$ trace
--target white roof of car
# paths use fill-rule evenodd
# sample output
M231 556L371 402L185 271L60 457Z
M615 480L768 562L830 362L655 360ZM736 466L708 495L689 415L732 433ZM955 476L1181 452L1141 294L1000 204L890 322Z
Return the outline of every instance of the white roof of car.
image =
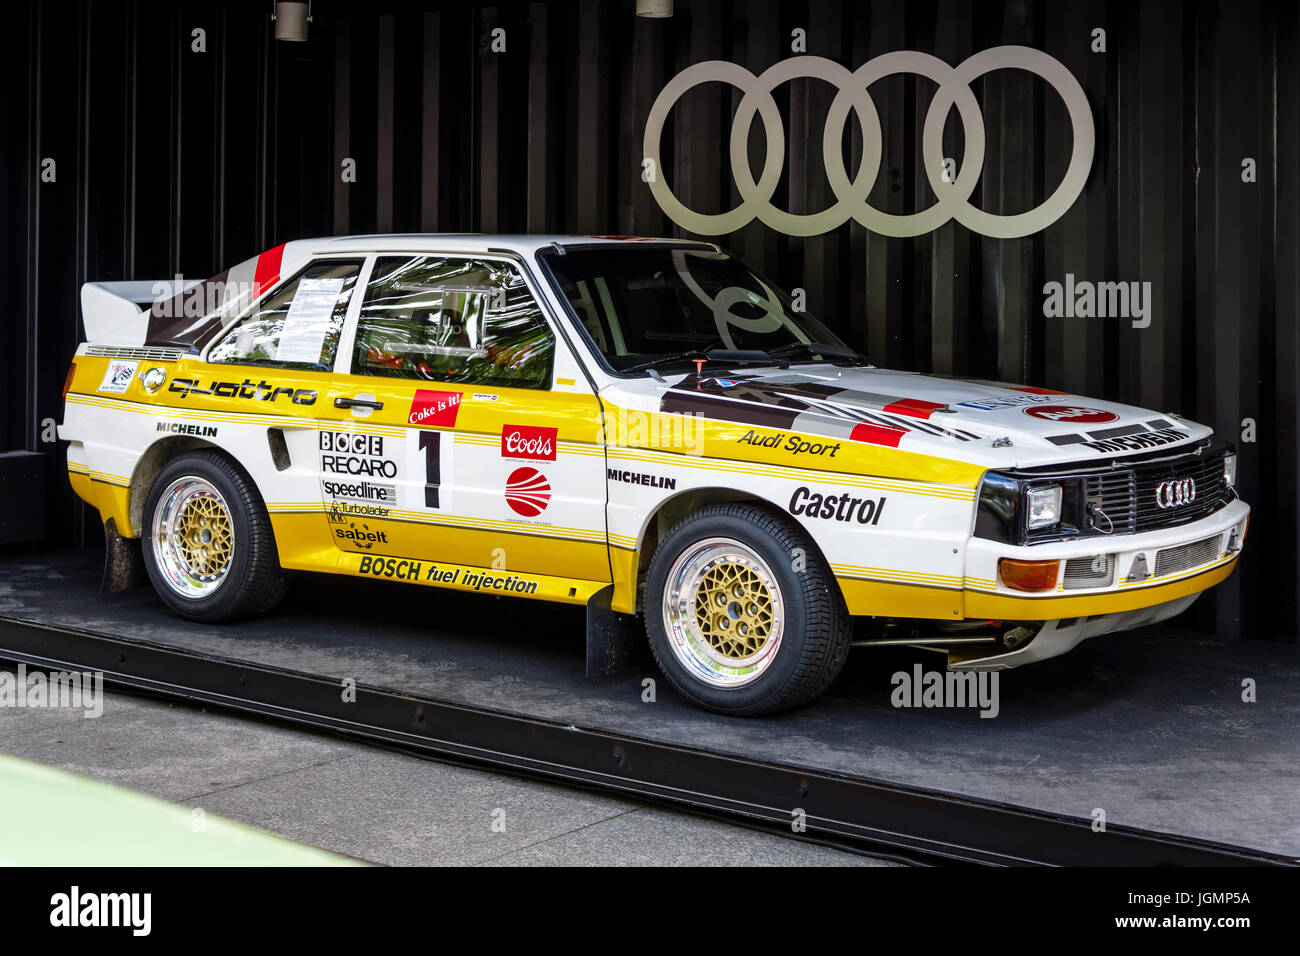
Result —
M411 234L383 234L317 238L299 241L312 246L313 251L329 252L434 250L457 251L483 251L503 248L523 254L530 254L552 245L564 246L598 244L633 244L653 241L713 245L710 243L688 239L652 239L644 237L561 235L529 235L415 233Z

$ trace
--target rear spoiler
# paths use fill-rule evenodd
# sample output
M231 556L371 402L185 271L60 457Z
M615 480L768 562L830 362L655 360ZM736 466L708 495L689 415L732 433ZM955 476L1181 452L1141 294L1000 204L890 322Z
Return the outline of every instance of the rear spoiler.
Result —
M177 280L93 282L82 285L81 302L87 342L100 345L177 347L199 352L221 332L228 320L280 282L285 244L243 262L206 280ZM302 253L289 259L293 269L303 262L311 244L293 243Z
M155 302L170 299L203 281L193 280L124 281L84 283L81 290L81 303L87 343L129 346L144 345L149 325L149 311Z

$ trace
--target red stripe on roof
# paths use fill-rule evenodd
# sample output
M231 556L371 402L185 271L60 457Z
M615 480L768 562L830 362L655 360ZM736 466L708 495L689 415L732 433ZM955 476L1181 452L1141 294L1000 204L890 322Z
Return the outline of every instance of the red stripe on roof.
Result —
M256 266L255 273L253 294L255 298L279 280L283 254L286 245L282 244L259 255Z
M1067 395L1073 393L1069 393L1045 388L1026 386L1007 386L1007 389L1034 394L1053 395Z
M906 431L868 423L860 423L854 426L850 436L851 440L893 447L897 447Z
M884 406L883 411L896 413L927 420L936 410L946 407L944 403L939 403L914 399L901 399Z

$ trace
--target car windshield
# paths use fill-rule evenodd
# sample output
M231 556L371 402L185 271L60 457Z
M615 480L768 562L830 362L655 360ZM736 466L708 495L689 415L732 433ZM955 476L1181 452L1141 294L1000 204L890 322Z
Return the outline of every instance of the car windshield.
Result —
M690 369L694 360L714 353L713 361L763 362L754 352L766 353L775 362L859 362L860 358L816 318L797 308L791 297L732 257L708 247L627 244L546 252L541 258L597 349L615 372L643 369Z

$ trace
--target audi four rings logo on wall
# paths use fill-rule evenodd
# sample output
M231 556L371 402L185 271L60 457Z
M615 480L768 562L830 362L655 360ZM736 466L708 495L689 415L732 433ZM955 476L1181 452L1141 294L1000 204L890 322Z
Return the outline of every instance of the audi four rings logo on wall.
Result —
M1034 48L1012 45L983 50L953 67L933 55L906 50L877 56L853 72L828 58L806 55L784 59L757 76L735 63L714 60L691 65L668 82L652 105L646 123L643 150L650 190L665 214L680 227L699 235L718 235L738 231L756 218L771 228L793 236L819 235L854 220L870 231L895 238L923 235L954 219L975 232L994 238L1018 238L1043 230L1065 213L1082 191L1091 167L1095 144L1094 124L1083 87L1058 60ZM984 167L985 132L979 103L969 85L976 79L998 69L1023 69L1046 80L1063 100L1073 127L1073 151L1061 183L1041 205L1024 213L1003 216L979 209L969 202ZM659 174L662 130L670 110L685 92L708 81L730 84L743 92L732 123L729 148L731 172L743 202L732 210L718 214L701 213L684 206ZM879 79L901 73L917 74L939 84L925 119L922 140L923 167L938 201L925 210L909 214L892 214L873 208L867 200L881 168L883 138L880 118L867 88ZM819 213L798 214L778 209L771 203L781 175L786 149L783 122L772 91L780 85L800 77L819 79L838 89L827 113L823 142L826 177L837 202ZM941 139L947 117L955 104L965 132L965 152L955 178L946 170ZM862 155L853 180L846 171L841 143L850 110L855 114L862 133ZM757 112L766 133L766 159L756 182L748 158L749 132Z
M1162 509L1166 509L1192 503L1196 498L1196 486L1193 479L1184 479L1174 481L1167 481L1158 485L1155 491L1156 504Z

